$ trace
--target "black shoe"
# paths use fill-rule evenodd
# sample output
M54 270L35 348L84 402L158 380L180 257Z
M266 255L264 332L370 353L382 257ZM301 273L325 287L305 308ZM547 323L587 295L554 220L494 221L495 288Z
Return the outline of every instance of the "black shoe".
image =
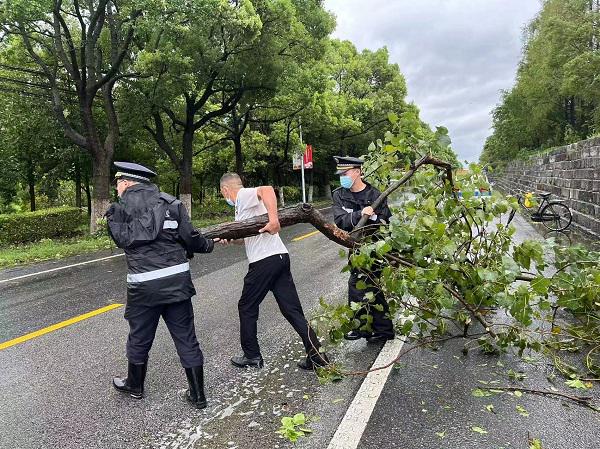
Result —
M204 391L203 366L197 366L199 367L185 368L185 371L188 382L189 388L186 392L185 395L186 400L190 402L194 406L199 409L206 408L207 402Z
M249 366L253 366L258 368L262 368L264 366L264 362L262 356L259 356L255 358L249 358L244 355L240 356L236 356L231 358L231 362L234 366L242 368Z
M324 353L319 352L315 354L308 355L296 364L298 367L304 370L315 370L313 369L327 366L330 362L328 356Z
M119 391L130 394L130 396L137 399L141 399L143 396L145 375L147 370L147 363L139 365L128 363L128 373L127 378L123 378L117 377L113 378L113 386Z
M357 340L363 338L370 338L372 335L372 333L358 330L352 330L344 335L344 339L352 341L353 340Z
M367 342L370 343L378 343L385 342L389 340L393 340L396 336L393 334L388 334L374 333L373 335L367 338Z

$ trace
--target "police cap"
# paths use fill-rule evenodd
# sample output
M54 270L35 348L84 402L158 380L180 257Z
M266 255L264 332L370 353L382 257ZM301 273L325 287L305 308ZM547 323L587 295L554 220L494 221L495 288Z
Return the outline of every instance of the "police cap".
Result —
M142 165L134 163L126 162L115 161L114 164L118 170L115 175L115 179L120 179L122 178L136 181L149 182L151 177L158 176L155 172Z
M364 160L354 157L333 156L336 163L336 174L341 174L350 169L357 168L361 168L364 162Z

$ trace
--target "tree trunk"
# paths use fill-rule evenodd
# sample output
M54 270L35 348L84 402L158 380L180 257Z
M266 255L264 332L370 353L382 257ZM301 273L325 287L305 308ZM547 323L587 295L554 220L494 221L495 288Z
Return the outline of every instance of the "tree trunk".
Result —
M99 148L95 151L96 157L94 158L92 184L93 189L92 192L90 222L90 232L95 234L98 230L98 220L102 219L110 204L109 187L110 162L112 155L102 148Z
M241 140L241 135L237 135L232 138L234 145L235 153L236 167L236 171L241 177L243 176L244 168L242 149Z
M282 227L291 226L300 223L309 223L331 240L347 248L354 248L359 242L347 232L340 229L333 224L326 221L325 217L309 204L303 204L292 207L278 210L279 220ZM268 221L268 214L242 221L226 223L206 229L203 233L206 238L235 239L240 239L260 234L259 231Z
M283 186L280 186L278 189L279 201L280 207L285 207L285 203L284 192Z
M29 189L30 205L30 211L36 211L35 185L35 175L33 165L31 161L28 161L27 168L27 180Z
M332 200L332 195L331 186L329 182L327 182L322 185L322 186L324 197L329 200Z
M84 181L83 186L86 196L87 212L88 216L91 216L91 195L89 179L87 173L84 177Z
M180 168L180 173L181 177L180 184L180 193L179 198L186 208L190 216L192 215L192 168L194 132L193 123L184 131L183 142L183 155Z
M81 168L79 156L78 154L75 163L75 205L78 209L82 207L82 198L81 189L82 191Z

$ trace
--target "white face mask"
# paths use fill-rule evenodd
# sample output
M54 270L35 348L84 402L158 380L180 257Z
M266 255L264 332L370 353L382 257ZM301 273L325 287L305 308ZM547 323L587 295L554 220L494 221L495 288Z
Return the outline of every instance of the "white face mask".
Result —
M226 202L229 206L234 207L235 205L234 201L233 201L229 198L225 198Z

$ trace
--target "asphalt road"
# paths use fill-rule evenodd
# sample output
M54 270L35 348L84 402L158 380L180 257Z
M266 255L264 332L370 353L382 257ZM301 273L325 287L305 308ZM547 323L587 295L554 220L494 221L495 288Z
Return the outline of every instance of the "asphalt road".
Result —
M600 413L560 398L526 393L518 396L513 393L497 393L482 397L475 396L473 392L484 387L513 387L560 392L572 396L592 396L597 407L600 402L600 389L597 384L590 390L575 390L565 385L565 379L554 367L551 361L537 353L526 353L524 359L515 355L489 356L474 348L472 341L467 356L462 352L467 340L457 339L443 343L437 350L417 348L407 353L389 376L357 449L530 449L530 440L539 439L544 449L600 449ZM518 244L526 239L541 239L554 236L548 235L543 227L534 226L518 214L515 218L516 231L515 240ZM574 354L567 362L577 366L583 354ZM573 242L578 240L578 235L570 235ZM408 343L405 350L411 347Z
M203 411L192 410L179 396L188 384L165 326L161 323L151 352L144 400L135 401L113 390L110 379L126 369L124 349L128 328L121 307L0 351L0 448L126 448L143 447L182 448L263 448L292 447L276 434L282 416L303 412L310 416L314 428L322 428L311 439L312 447L321 448L326 446L360 383L360 378L322 387L314 374L298 370L294 364L303 356L301 343L279 311L271 294L260 307L259 338L266 365L263 370L240 370L230 365L229 358L240 353L237 304L247 266L243 246L216 247L211 255L197 255L192 261L192 273L198 294L194 300L197 333L206 359L206 385L209 407ZM0 343L111 304L125 302L125 261L123 256L0 284ZM282 230L282 237L290 252L294 277L306 314L316 311L320 295L332 301L342 301L346 293L347 274L339 273L345 262L339 257L339 247L319 234L294 242L290 240L314 230L309 225L298 225ZM363 342L354 342L335 350L334 356L350 368L368 368L377 355L378 347L369 347ZM0 272L0 281L111 255L107 252Z
M191 265L198 296L194 299L197 332L206 360L206 388L210 406L202 412L191 408L179 397L188 385L167 330L161 322L150 357L145 399L137 402L113 390L110 379L126 369L124 346L128 330L121 307L0 351L0 448L229 448L277 448L326 449L362 381L361 377L347 378L336 384L320 385L315 375L294 367L304 350L269 294L261 307L259 338L267 366L261 370L240 370L230 365L229 358L239 353L237 304L247 266L243 246L217 247L213 254L196 256ZM538 396L501 394L480 398L471 394L480 385L520 385L535 388L554 387L571 394L560 377L547 380L552 368L541 358L530 364L514 357L487 357L475 351L462 355L462 340L453 340L436 352L422 349L411 351L389 377L357 448L362 449L415 449L528 448L528 438L540 438L545 449L597 449L600 445L600 415L568 402ZM109 252L0 272L0 343L110 304L125 302L125 262L123 256L3 283L7 279L65 266L98 257L111 256ZM290 252L294 277L307 314L316 313L320 295L331 301L345 301L347 274L339 272L345 262L339 258L339 247L318 234L293 242L293 238L313 231L307 224L284 229L281 234ZM361 342L348 342L332 351L336 360L347 369L355 371L369 369L380 348ZM305 412L313 433L295 446L276 435L281 417ZM525 221L519 221L519 238L540 238ZM524 372L527 377L519 383L508 378L508 369ZM473 431L476 426L487 433Z

